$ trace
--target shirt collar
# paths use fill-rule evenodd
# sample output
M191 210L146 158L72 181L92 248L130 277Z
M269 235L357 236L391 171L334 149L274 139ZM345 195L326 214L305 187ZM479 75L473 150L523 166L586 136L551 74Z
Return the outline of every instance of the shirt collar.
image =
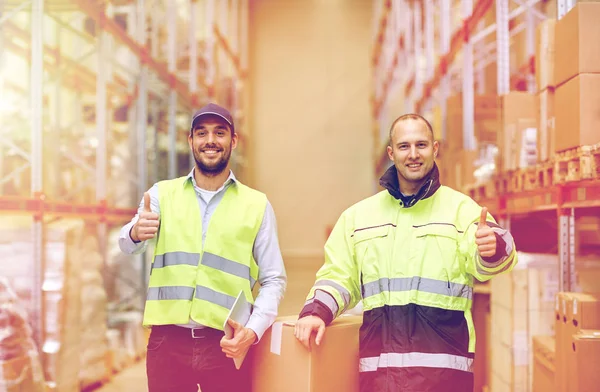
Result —
M194 175L195 171L195 166L186 177L186 181L184 181L184 185L190 183L190 179L194 187L198 187L197 183L196 183ZM225 182L224 183L219 189L220 190L227 186L231 183L236 183L237 179L234 174L230 169L229 175Z

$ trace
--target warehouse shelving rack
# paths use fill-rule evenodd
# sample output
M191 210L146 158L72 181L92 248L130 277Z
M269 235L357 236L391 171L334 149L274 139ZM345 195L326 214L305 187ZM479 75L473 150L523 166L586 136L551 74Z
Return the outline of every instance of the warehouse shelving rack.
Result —
M446 100L452 91L462 90L463 110L463 133L465 150L475 150L478 146L474 134L474 95L476 90L483 92L483 69L495 61L497 69L497 95L507 94L518 81L525 82L529 92L535 92L534 65L536 23L547 17L535 8L538 0L514 0L515 8L510 12L510 0L460 0L460 17L455 20L455 26L451 34L452 20L456 15L451 0L425 0L421 2L398 0L382 0L375 4L374 44L372 57L374 90L371 98L373 110L373 135L375 142L374 158L376 174L381 174L388 160L385 148L390 120L387 116L391 106L399 102L393 95L402 95L405 111L428 114L435 102L441 109L441 133L445 136ZM575 210L584 215L600 204L600 183L598 179L584 179L521 192L496 195L492 198L473 195L480 204L488 206L491 212L498 216L505 227L510 228L511 217L555 210L558 221L558 249L560 264L559 290L568 291L575 287ZM526 33L527 61L510 75L510 37L524 29ZM557 19L562 18L575 4L576 0L557 0ZM495 5L496 22L484 27L484 16ZM524 12L526 21L518 25L511 22ZM485 44L483 39L495 31L496 41ZM439 33L434 32L434 18L438 19Z
M33 306L31 321L37 343L43 341L43 314L42 285L44 265L43 246L43 224L51 219L78 218L97 224L100 249L106 249L108 227L123 224L135 214L138 198L153 183L160 179L158 158L150 159L159 147L158 130L167 129L167 161L165 165L169 179L178 175L177 140L182 116L188 119L191 110L211 100L229 100L240 131L246 130L242 113L245 108L245 81L247 58L248 1L184 0L179 1L139 0L128 2L97 0L29 0L0 2L0 89L21 95L20 104L30 121L30 149L21 146L14 140L15 132L3 125L0 131L0 146L15 151L26 162L14 170L3 169L2 160L3 154L0 149L0 215L24 214L32 217L32 236L34 247L34 268L31 287ZM57 143L59 159L68 161L88 178L67 194L60 192L58 186L50 181L44 182L44 139ZM68 129L84 127L85 106L82 101L93 97L92 111L95 123L94 132L83 136L95 139L95 164L91 164L72 147L60 145L58 135ZM132 169L110 174L109 169L112 159L125 159L110 147L109 135L118 125L114 120L125 107L129 145L133 149ZM6 51L29 61L29 85L25 88L11 81L9 75L1 75ZM31 173L30 191L6 195L2 185L29 169ZM132 186L131 192L108 194L110 179ZM61 124L61 113L64 109L82 113L73 124ZM78 98L72 107L61 101L61 89L73 90ZM191 19L184 32L177 31L182 6ZM90 185L94 187L93 199L76 198L77 194ZM72 42L77 53L74 57L61 47L62 39ZM55 46L48 44L49 25L55 26ZM52 100L53 124L48 124L47 100ZM162 34L166 28L166 55L161 56ZM226 78L232 81L230 89L222 92L221 84ZM145 291L145 270L137 290ZM126 15L126 27L118 21L117 14ZM125 54L129 62L117 61L116 54ZM124 206L118 200L129 195L131 202ZM166 116L160 115L162 106L167 106Z

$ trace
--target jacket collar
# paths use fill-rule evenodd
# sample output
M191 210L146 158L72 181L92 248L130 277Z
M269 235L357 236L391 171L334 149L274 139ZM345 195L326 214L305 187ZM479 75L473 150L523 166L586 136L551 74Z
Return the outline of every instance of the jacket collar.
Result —
M384 188L396 199L402 201L401 205L406 208L413 206L419 201L430 197L438 190L441 185L439 177L439 170L436 163L434 161L434 166L427 176L425 181L419 190L415 195L407 196L403 195L399 190L399 186L396 167L393 165L387 169L387 170L380 179L380 185Z

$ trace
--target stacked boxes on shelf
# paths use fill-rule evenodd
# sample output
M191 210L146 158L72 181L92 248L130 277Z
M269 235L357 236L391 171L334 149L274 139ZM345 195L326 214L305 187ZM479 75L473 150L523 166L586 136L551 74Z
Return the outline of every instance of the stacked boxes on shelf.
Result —
M556 23L556 46L554 70L554 81L556 85L556 99L555 103L556 121L555 150L559 152L585 145L594 145L600 142L600 110L600 52L597 47L600 40L600 2L579 2L565 16Z
M581 329L600 328L595 326L594 313L589 310L594 297L588 294L572 293L559 293L559 261L557 255L518 252L519 262L512 272L498 276L491 280L491 337L490 373L491 388L494 392L513 391L548 391L540 387L554 382L555 373L557 382L562 378L559 373L576 360L572 351L573 336ZM575 266L577 275L576 286L572 289L579 292L600 292L600 287L598 276L600 272L600 261L598 256L580 256ZM588 348L590 338L588 333L583 344ZM578 298L573 312L572 298ZM565 360L568 351L571 359ZM562 389L570 392L578 389ZM569 371L577 370L572 367Z
M538 91L536 98L537 102L537 127L538 131L537 136L538 161L543 162L548 160L554 157L555 147L555 129L554 110L555 94L554 71L555 45L555 36L556 20L552 19L548 19L540 23L536 32L536 79Z
M555 374L556 370L555 361L555 336L541 335L533 337L532 344L534 355L534 360L532 376L532 392L550 392L555 390Z
M454 95L447 100L447 121L446 126L447 132L443 146L442 158L439 163L443 183L456 189L462 189L467 185L476 182L475 172L478 155L478 150L464 150L463 121L463 110L462 95ZM497 99L495 95L477 95L474 99L474 123L475 135L479 143L495 143L497 123Z
M494 392L515 391L528 391L531 380L531 370L532 356L531 343L533 335L553 335L554 298L558 290L558 261L555 255L519 253L519 262L512 272L498 276L491 280L491 337L491 357L490 372L491 388Z
M535 96L531 94L523 92L512 92L499 97L499 123L497 137L497 145L500 151L497 167L503 172L511 171L522 167L521 161L531 162L531 155L535 159L535 149L531 152L530 134L535 134L536 120L535 110L536 106Z
M599 379L598 375L597 362L591 362L596 358L600 357L600 295L571 292L567 293L561 292L556 298L555 320L556 338L556 357L555 378L556 392L567 392L592 391L597 390Z

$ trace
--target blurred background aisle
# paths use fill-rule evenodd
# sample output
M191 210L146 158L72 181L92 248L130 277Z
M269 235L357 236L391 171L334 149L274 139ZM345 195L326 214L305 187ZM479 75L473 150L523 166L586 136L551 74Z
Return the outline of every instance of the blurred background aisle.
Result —
M153 246L143 255L126 256L118 249L118 231L133 215L143 193L157 181L187 174L194 163L186 143L192 111L212 100L231 110L241 141L232 156L234 174L244 183L267 194L276 212L279 238L288 274L288 288L279 314L296 316L323 260L323 245L338 216L350 205L380 190L378 179L390 164L385 151L390 123L404 112L418 112L431 121L442 147L438 159L442 183L469 194L512 231L521 256L518 269L474 290L474 315L477 330L476 391L598 391L594 371L578 362L600 357L596 332L600 327L600 278L600 105L599 2L555 0L0 0L0 309L0 391L146 391L144 358L148 333L141 322ZM567 368L583 383L567 386Z

